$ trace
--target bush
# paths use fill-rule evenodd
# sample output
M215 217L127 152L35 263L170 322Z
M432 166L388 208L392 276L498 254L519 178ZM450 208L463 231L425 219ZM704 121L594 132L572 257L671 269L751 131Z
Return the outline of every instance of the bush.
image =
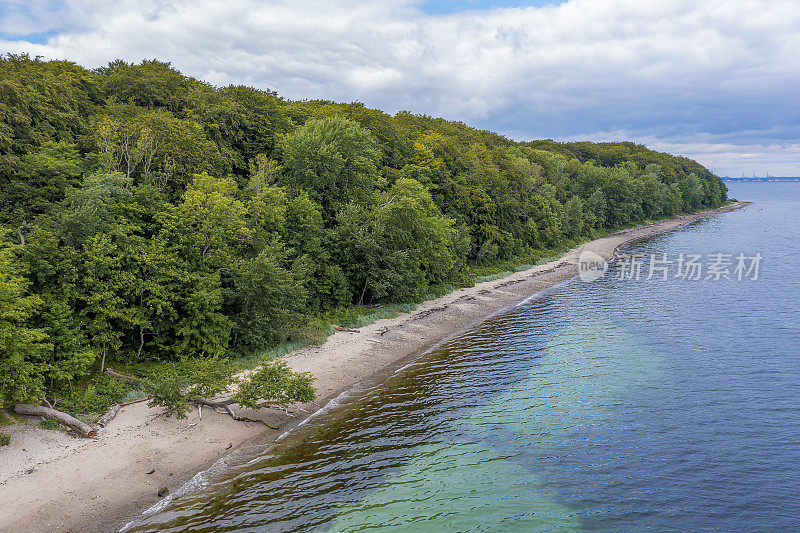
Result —
M144 389L152 399L147 405L166 407L168 413L175 413L178 419L186 418L186 414L190 408L189 401L197 397L211 398L227 390L234 380L233 374L234 368L226 360L216 357L187 360L159 365L144 382Z
M104 375L100 375L86 382L84 386L74 388L61 397L57 408L70 413L104 413L113 403L121 403L129 399L136 388L133 384Z
M238 391L230 398L234 402L252 409L258 409L265 404L286 408L293 403L314 401L316 394L312 385L313 377L308 373L293 372L285 361L271 361L263 360L263 365L245 378L239 378L233 375L235 367L226 361L215 358L209 358L162 365L152 376L145 381L145 388L153 398L147 405L165 407L169 413L173 413L179 418L186 418L192 402L197 398L211 399L225 392L234 385L238 385Z

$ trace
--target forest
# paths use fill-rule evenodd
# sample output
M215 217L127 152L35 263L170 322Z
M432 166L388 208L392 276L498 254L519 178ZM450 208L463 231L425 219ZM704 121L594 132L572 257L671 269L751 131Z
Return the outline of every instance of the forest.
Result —
M0 65L0 405L56 403L74 415L99 412L137 387L102 373L109 366L139 379L154 401L181 413L180 396L211 397L231 385L233 373L248 361L272 360L277 347L322 341L333 325L346 326L362 315L420 301L475 282L479 278L548 258L575 244L632 225L722 205L728 198L723 181L695 161L656 152L632 143L519 142L460 123L404 112L390 115L357 103L288 100L271 91L244 86L217 87L182 74L163 61L149 60L134 65L119 60L92 71L67 61L47 61L23 55L6 55ZM275 384L279 382L283 403L310 398L310 376L298 376L276 362L242 389L241 404L257 406L263 400L276 401Z

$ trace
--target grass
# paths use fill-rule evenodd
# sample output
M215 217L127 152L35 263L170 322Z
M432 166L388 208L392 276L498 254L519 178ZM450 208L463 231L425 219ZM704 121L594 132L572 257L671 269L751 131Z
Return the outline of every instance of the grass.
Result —
M0 427L13 425L12 424L14 423L7 413L3 410L0 410Z
M514 273L509 270L505 270L496 273L480 276L475 277L474 280L475 284L485 282L492 281L506 277Z
M248 370L253 369L261 365L264 359L274 359L309 345L316 344L310 339L306 339L279 344L262 352L254 353L250 355L238 357L231 360L231 363L237 371Z
M323 344L329 335L336 331L334 326L338 326L356 329L364 327L384 318L394 318L399 314L413 311L418 305L413 303L400 303L398 304L384 304L379 307L367 306L354 306L332 310L310 321L301 331L299 340L279 344L266 350L233 359L231 363L238 371L256 368L266 359L271 360L307 346Z
M551 262L556 261L565 255L565 252L564 252L559 253L559 254L544 258L537 261L536 261L535 265L542 265Z
M42 419L39 425L42 429L51 430L58 430L62 427L59 423L52 420L46 419Z
M115 403L122 403L143 397L143 393L138 386L106 375L96 375L77 386L65 391L61 391L57 408L74 415L79 414L105 413L109 406Z
M371 309L370 312L360 315L350 322L344 327L357 328L364 327L382 319L395 317L402 313L409 313L417 308L417 304L411 303L400 303L398 304L387 304L380 307Z
M0 432L0 447L9 445L11 441L11 436L3 432Z

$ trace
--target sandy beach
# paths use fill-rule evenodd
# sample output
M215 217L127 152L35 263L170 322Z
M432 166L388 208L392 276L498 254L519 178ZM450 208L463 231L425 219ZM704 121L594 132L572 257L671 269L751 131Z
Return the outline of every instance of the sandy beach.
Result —
M293 417L268 410L247 415L281 428L277 432L260 424L236 421L205 408L202 418L193 410L186 421L164 416L161 408L148 408L143 402L125 407L98 439L77 439L63 432L42 430L35 424L18 423L3 429L12 435L12 445L0 448L0 532L72 531L77 532L114 531L159 500L158 492L163 486L173 492L190 478L256 435L277 436L358 383L403 364L448 337L468 329L499 310L512 306L540 291L576 276L579 255L588 249L609 260L620 246L683 226L701 218L738 209L750 204L738 202L715 210L688 215L609 235L576 247L557 260L496 280L478 284L420 304L416 310L351 331L338 331L322 345L307 347L283 356L293 369L314 374L318 400Z

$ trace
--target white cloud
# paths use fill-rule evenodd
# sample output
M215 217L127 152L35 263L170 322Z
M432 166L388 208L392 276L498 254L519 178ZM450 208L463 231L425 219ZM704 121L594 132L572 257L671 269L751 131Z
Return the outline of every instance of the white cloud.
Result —
M426 16L411 2L300 1L200 0L102 2L98 0L70 0L57 8L51 1L27 2L27 21L38 12L43 29L55 26L43 13L59 10L61 25L68 28L42 44L0 40L4 49L67 59L96 67L112 59L166 59L186 73L217 84L246 83L275 90L290 98L317 97L348 101L356 99L391 112L403 109L460 120L521 137L573 137L601 138L604 131L624 131L633 138L694 151L688 142L709 135L704 144L730 146L726 151L701 150L687 155L703 154L717 171L729 173L752 160L745 155L753 150L763 155L760 168L775 174L771 161L800 175L800 160L791 168L792 148L797 138L800 108L795 92L800 78L800 3L793 0L607 0L573 0L554 7L497 9Z

